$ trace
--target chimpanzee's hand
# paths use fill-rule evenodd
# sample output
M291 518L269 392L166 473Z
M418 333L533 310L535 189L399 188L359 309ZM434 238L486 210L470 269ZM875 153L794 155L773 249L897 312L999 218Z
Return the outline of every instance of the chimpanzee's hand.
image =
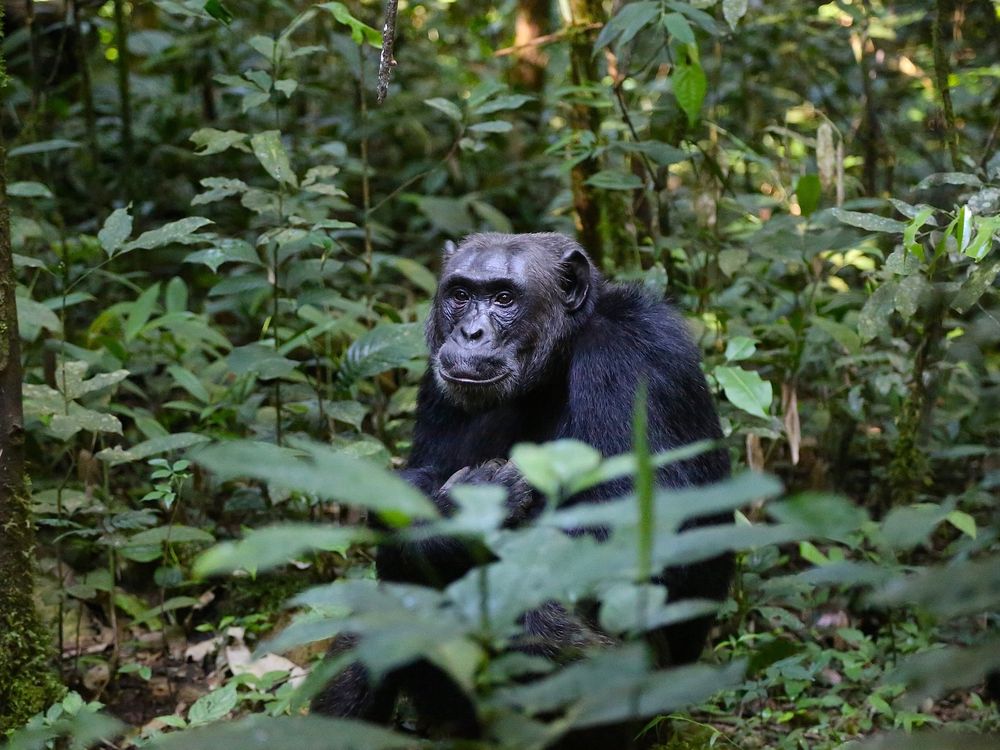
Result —
M454 484L496 484L506 488L508 494L506 503L507 515L503 525L506 528L514 528L536 517L542 506L541 499L524 480L513 463L502 459L494 459L475 467L465 467L454 473L439 490L435 503L442 507L438 497L444 498L452 510L455 504L447 496Z

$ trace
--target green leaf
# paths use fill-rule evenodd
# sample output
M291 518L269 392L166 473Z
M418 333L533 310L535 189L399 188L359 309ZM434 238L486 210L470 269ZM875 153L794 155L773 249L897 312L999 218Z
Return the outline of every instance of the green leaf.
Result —
M501 120L494 120L492 121L482 122L471 125L468 129L470 132L483 133L505 133L511 131L513 126L510 122Z
M569 486L576 478L597 468L601 462L601 455L596 449L580 441L568 439L563 439L541 445L525 444L515 445L511 451L511 459L528 482L549 496L557 496L560 490Z
M946 184L950 185L963 186L980 187L982 184L981 180L973 174L954 172L943 172L929 175L918 183L916 189L921 190Z
M68 414L54 414L48 426L48 430L52 435L61 440L67 440L81 430L95 433L102 432L118 434L122 434L122 427L120 422L114 415L98 412L82 407L78 404L70 403Z
M1000 258L993 258L989 263L985 263L975 269L952 300L950 305L961 314L967 312L972 306L976 304L985 292L992 287L995 280L1000 272Z
M866 302L858 316L858 333L863 344L870 341L880 334L890 330L890 315L895 307L895 297L897 284L893 282L886 282L879 286Z
M747 359L755 353L756 349L756 343L754 339L744 336L735 336L727 342L726 348L724 356L727 361L738 361Z
M234 15L221 0L207 0L204 5L204 10L213 18L219 21L228 27L234 19Z
M858 333L852 328L836 320L817 315L810 318L811 325L822 331L847 350L848 354L856 354L860 352L861 346L861 339Z
M50 140L39 141L12 148L7 153L7 157L11 158L23 155L46 153L57 150L74 149L80 146L80 142L63 139L52 139Z
M243 570L262 572L285 564L307 553L318 550L345 554L351 545L370 543L373 539L372 532L362 527L338 527L313 524L283 524L249 531L241 541L222 543L202 553L197 560L194 570L196 575L200 577Z
M7 187L7 194L12 197L33 198L50 198L54 197L49 188L38 182L24 181L10 183Z
M110 214L98 234L98 241L109 257L113 256L123 245L131 234L133 226L133 220L127 208L118 208Z
M178 365L172 365L167 368L176 383L194 397L206 405L211 400L210 396L204 385L193 372Z
M424 100L425 104L441 112L456 122L462 122L463 116L459 107L452 102L443 98L437 97Z
M360 45L366 43L375 48L380 48L382 44L382 37L380 32L355 18L344 4L340 2L329 2L317 6L330 12L337 21L349 27L351 31L351 37L355 44Z
M149 320L156 305L161 285L158 282L144 291L135 301L128 306L128 316L125 323L124 330L125 340L130 341L135 339Z
M660 16L660 3L645 0L624 4L604 27L594 43L594 50L595 54L617 39L620 45L625 45L630 41L644 28Z
M741 368L721 366L715 368L714 375L723 389L728 400L734 405L750 414L763 418L767 418L773 395L771 383L763 380L755 371L749 371Z
M607 169L598 172L586 180L586 184L602 189L611 190L633 190L643 188L643 181L636 175L621 170Z
M795 190L798 202L802 215L807 217L813 214L819 206L822 194L822 186L818 175L810 173L802 176L797 182Z
M266 345L258 343L254 343L234 348L227 357L227 363L231 371L236 375L253 374L263 380L270 380L287 376L294 371L298 363L282 356Z
M202 217L188 217L164 225L157 229L145 232L137 238L123 247L121 254L138 249L150 249L171 244L191 244L205 241L209 238L195 234L197 230L212 223L209 219Z
M930 289L930 285L922 275L914 274L899 281L894 298L894 307L904 319L909 320L914 316L919 308L919 304L924 292Z
M62 330L62 325L58 316L50 309L44 305L28 297L17 297L16 302L18 321L18 327L21 338L31 342L37 337L41 329L57 332Z
M371 462L336 451L326 446L301 441L295 443L297 450L281 448L273 445L248 441L233 441L198 450L193 456L196 460L225 479L240 477L256 478L287 489L309 493L323 499L334 500L372 509L401 523L400 515L408 518L434 518L438 515L434 506L415 488L402 479Z
M67 399L74 400L93 392L114 386L126 379L130 374L128 370L122 369L107 373L100 373L89 379L83 380L89 366L84 362L70 361L56 368L55 378L57 386Z
M681 109L686 113L689 125L694 126L698 119L707 90L707 80L704 72L698 61L690 61L686 64L678 64L672 74L673 88L674 95Z
M202 263L216 272L220 266L228 262L240 262L258 266L263 265L256 251L248 242L238 239L221 239L216 246L193 252L186 256L184 260L185 263Z
M686 18L678 12L672 12L664 15L662 20L664 28L677 42L687 45L694 45L696 41L694 32Z
M355 719L330 719L318 716L273 717L255 715L236 721L216 722L208 726L160 736L147 745L152 750L223 750L265 748L270 750L410 750L416 746L412 735L404 735ZM206 723L220 711L195 713L195 706L215 693L199 699L190 711L200 718L204 714ZM236 683L231 682L232 691L235 697ZM222 705L228 705L228 699Z
M195 152L200 156L219 153L234 147L238 147L242 150L247 150L245 143L249 136L245 133L233 130L222 131L214 128L203 128L194 132L189 138L195 145L196 149L202 149Z
M947 515L946 520L957 529L972 539L976 539L977 535L977 525L975 519L969 514L959 510L955 510Z
M494 113L500 111L507 111L517 109L530 101L534 101L536 97L522 94L509 95L499 96L473 108L471 113L476 116L480 116Z
M843 223L869 231L899 234L903 233L907 227L906 223L873 214L851 211L838 208L832 208L831 212L833 216Z
M166 525L139 532L128 538L126 546L137 546L160 545L166 542L173 543L212 543L216 540L210 533L198 528L181 525Z
M125 450L118 446L102 450L96 454L97 458L108 463L112 466L144 459L156 455L173 451L186 449L209 441L209 437L199 434L183 432L154 438L137 444Z
M405 324L381 324L355 341L347 350L341 369L345 376L352 380L370 377L395 368L407 365L415 359L426 356L426 347L422 325L415 323Z
M288 155L281 141L281 133L275 129L254 134L251 138L251 146L255 155L260 163L269 174L279 182L293 186L297 186L297 179L291 167Z
M734 30L742 17L746 14L748 7L748 0L723 0L722 5L723 15L730 28Z

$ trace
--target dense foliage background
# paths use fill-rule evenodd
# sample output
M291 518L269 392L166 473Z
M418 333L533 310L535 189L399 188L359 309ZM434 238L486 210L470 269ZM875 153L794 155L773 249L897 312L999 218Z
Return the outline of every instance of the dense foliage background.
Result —
M129 726L118 746L236 747L254 737L272 747L413 747L405 716L398 733L345 724L335 729L298 716L323 639L346 627L366 635L356 655L378 670L428 655L476 697L495 747L541 747L570 728L612 718L648 718L667 747L829 748L885 730L949 729L955 736L880 738L878 747L994 747L1000 719L982 684L1000 664L996 627L1000 605L1000 295L1000 3L983 0L898 1L672 0L462 3L400 0L392 79L385 103L375 101L383 8L372 2L10 0L5 5L3 132L23 379L31 515L38 529L37 594L65 697L40 672L18 673L16 632L0 648L0 730L17 728L39 710L15 747L42 747L69 731L83 744L115 733L113 715ZM638 282L682 307L702 348L736 466L756 472L709 491L628 498L603 520L617 530L607 546L566 538L551 527L581 519L555 507L560 496L612 472L649 471L648 462L603 462L580 444L526 447L515 457L526 476L552 499L548 527L499 533L496 492L466 490L463 514L443 523L508 554L486 581L473 576L442 592L374 586L365 509L400 523L427 515L426 500L385 473L407 455L418 379L425 366L422 327L443 242L479 230L574 233L613 278ZM652 671L634 637L661 621L692 614L647 602L644 572L729 548L740 549L740 574L704 664L677 673ZM503 657L519 613L545 599L601 601L601 625L624 638L622 647L559 668ZM676 531L684 517L705 504L737 511L733 526L705 539ZM30 592L29 569L0 585ZM257 711L276 718L221 722ZM282 604L295 594L295 621Z

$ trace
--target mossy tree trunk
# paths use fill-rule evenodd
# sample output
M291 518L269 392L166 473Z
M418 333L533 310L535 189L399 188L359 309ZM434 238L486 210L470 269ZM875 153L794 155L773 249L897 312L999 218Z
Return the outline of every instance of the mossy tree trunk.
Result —
M8 730L19 726L56 697L57 685L48 659L50 648L49 639L41 625L33 600L34 538L24 477L22 378L6 180L5 146L0 141L0 738ZM0 88L6 80L2 56L0 56ZM3 23L3 9L0 5L0 30Z

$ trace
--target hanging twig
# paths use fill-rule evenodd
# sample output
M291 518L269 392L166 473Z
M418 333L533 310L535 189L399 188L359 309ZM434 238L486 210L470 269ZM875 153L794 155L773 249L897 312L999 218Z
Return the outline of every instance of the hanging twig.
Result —
M398 4L398 0L387 0L385 21L383 29L383 39L378 73L377 92L377 103L382 104L387 97L392 68L397 64L393 54L394 50L395 32Z

